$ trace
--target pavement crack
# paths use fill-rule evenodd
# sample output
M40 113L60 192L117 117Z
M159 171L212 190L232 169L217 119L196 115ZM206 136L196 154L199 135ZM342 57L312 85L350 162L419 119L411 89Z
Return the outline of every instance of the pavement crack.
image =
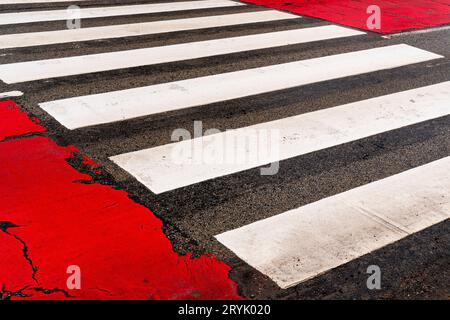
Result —
M27 289L27 287L22 288L16 291L12 291L6 290L6 288L4 284L3 284L2 288L0 291L0 301L3 300L11 300L12 297L17 297L26 298L31 296L31 295L23 293L23 291Z
M34 287L26 286L16 291L8 291L3 283L2 289L0 291L0 300L9 300L13 297L18 297L25 298L30 297L33 295L24 293L25 290L30 290L45 293L43 294L63 293L65 297L69 298L72 297L68 292L62 289L58 288L49 289L39 286ZM24 258L26 259L32 270L32 278L35 283L39 285L39 281L37 280L36 275L38 268L33 262L29 255L29 249L25 241L18 236L8 231L8 229L13 228L18 228L19 226L11 222L7 221L0 221L0 230L9 236L13 237L22 244L23 248L22 250Z
M38 267L34 265L34 264L32 260L29 255L29 250L28 246L25 241L18 236L9 232L8 229L12 228L16 228L20 227L16 225L15 224L8 221L0 221L0 230L9 236L13 237L14 238L22 244L22 250L24 258L26 259L32 270L32 278L38 285L39 283L36 277L36 274L38 270Z
M40 287L33 287L28 289L31 290L41 292L45 294L62 293L63 293L66 298L70 298L74 296L72 296L66 291L62 289L58 288L49 289Z
M5 285L4 284L2 288L0 291L0 301L3 300L11 300L12 297L27 298L32 297L32 294L26 293L23 292L26 290L30 290L34 291L41 292L47 295L55 293L63 293L66 298L74 298L68 292L62 289L58 288L49 289L40 287L34 287L26 286L16 291L10 291L6 289Z
M2 143L17 140L29 138L40 137L45 137L48 135L44 132L29 132L31 133L27 133L13 136L9 136L2 139L0 139L0 143Z

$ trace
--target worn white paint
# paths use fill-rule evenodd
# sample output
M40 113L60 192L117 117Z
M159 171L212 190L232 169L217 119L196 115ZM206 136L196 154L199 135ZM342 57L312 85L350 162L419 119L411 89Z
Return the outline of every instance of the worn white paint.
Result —
M19 91L8 91L10 92L6 92L0 93L0 99L10 98L15 97L19 97L23 95L23 92Z
M414 35L421 34L429 33L447 31L445 30L450 30L450 26L449 25L445 25L447 26L443 26L430 28L416 30L403 32L399 33L392 34L381 36L384 38L389 39L398 37Z

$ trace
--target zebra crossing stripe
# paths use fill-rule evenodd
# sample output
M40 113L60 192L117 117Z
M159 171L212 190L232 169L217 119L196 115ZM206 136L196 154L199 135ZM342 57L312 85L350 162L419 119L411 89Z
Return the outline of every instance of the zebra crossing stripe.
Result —
M0 0L0 5L15 4L26 4L43 3L41 4L49 3L68 2L76 3L77 2L90 1L88 0Z
M0 93L0 99L2 99L14 97L19 97L23 95L23 92L19 91L11 91L7 92L4 92Z
M128 119L234 99L334 79L412 64L443 57L430 52L406 45L401 44L299 61L202 77L143 87L39 103L41 107L63 125L69 129L73 129Z
M227 0L201 0L197 1L175 2L164 3L121 6L86 8L80 8L77 13L79 19L107 17L118 16L167 12L213 8L241 6L246 4ZM0 25L18 24L27 23L73 19L72 14L65 9L63 10L29 11L23 12L18 12L4 13L0 14Z
M426 228L450 218L450 156L439 160L369 184L338 194L290 211L217 235L218 240L243 260L273 280L282 288L287 288L295 285Z
M438 84L352 103L242 128L214 134L114 156L110 159L132 175L139 181L156 194L172 190L222 176L231 174L320 150L399 128L450 114L450 81Z
M276 32L196 42L149 48L122 51L54 59L24 62L0 65L0 79L9 84L14 83L74 75L126 68L192 59L224 54L282 46L330 39L360 35L365 33L337 26L325 26Z
M114 25L75 29L37 32L0 35L0 49L48 45L66 43L126 37L132 37L173 32L205 29L210 28L258 23L301 18L287 13L272 10L262 11L221 15L158 21L118 25Z

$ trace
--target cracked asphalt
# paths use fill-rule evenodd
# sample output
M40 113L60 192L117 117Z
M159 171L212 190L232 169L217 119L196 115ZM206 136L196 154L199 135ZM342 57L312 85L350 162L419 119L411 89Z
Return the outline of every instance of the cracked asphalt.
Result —
M248 299L450 299L450 220L445 221L345 264L291 288L282 290L271 280L242 261L213 238L217 234L318 200L450 155L450 116L443 117L281 162L279 175L261 177L257 169L219 178L158 195L154 194L109 160L109 156L170 143L171 132L179 127L193 131L193 121L202 121L204 130L215 128L221 130L237 128L360 100L450 80L450 29L421 34L408 34L387 39L377 34L368 33L363 39L340 39L328 41L326 47L318 43L303 44L152 66L148 66L9 85L0 82L0 92L19 90L25 93L23 97L14 99L30 116L39 119L46 132L28 134L20 137L47 138L63 147L74 145L80 154L63 159L70 166L91 179L84 185L99 184L120 192L125 191L136 205L152 212L161 220L164 234L171 241L167 245L182 257L189 252L199 260L210 252L230 268L229 277L237 286L237 294ZM404 43L442 55L444 59L388 70L304 86L301 90L291 89L174 112L69 131L38 107L39 102L129 88L287 62L400 43ZM156 46L273 31L324 25L324 21L306 18L301 21L285 21L147 36L143 37L64 44L55 46L0 50L0 64ZM84 27L92 26L193 17L206 14L246 12L263 9L251 7L216 9L86 20ZM15 248L20 251L33 278L43 261L35 262L23 237L12 233L17 227L15 220L3 221L0 216L0 233L15 243ZM24 297L31 291L69 296L68 292L60 288L30 286L13 291L3 288L0 292L1 298ZM41 23L0 27L0 34L61 29L61 22ZM371 265L379 265L382 271L382 290L367 290L367 269ZM218 285L228 289L228 272L225 267L218 272ZM87 155L100 165L100 169L85 165L83 155ZM88 6L119 3L125 1L90 1ZM22 7L16 5L0 8L7 11ZM127 221L128 208L119 216ZM32 4L27 9L39 9L42 5ZM62 5L52 4L45 7L59 9ZM16 140L8 137L0 145Z

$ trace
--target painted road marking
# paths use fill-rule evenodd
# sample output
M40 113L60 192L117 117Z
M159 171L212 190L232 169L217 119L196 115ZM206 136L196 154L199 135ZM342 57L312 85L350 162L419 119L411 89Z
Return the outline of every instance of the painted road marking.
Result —
M402 32L406 30L415 29L423 29L448 24L450 23L450 6L448 0L416 0L412 1L396 0L379 0L374 3L372 0L357 0L321 1L292 0L288 3L284 1L262 0L245 0L244 2L290 12L321 19L347 26L385 34ZM380 21L379 26L372 25L371 18ZM381 9L381 19L376 8Z
M27 298L64 299L61 290L51 290L57 286L70 293L71 299L125 299L129 300L158 299L166 300L181 299L231 300L240 299L236 285L229 277L230 267L216 258L206 254L193 257L191 253L181 255L174 251L173 244L163 232L162 221L148 209L130 198L127 193L100 183L85 184L78 181L86 180L89 176L77 170L66 161L77 153L74 147L58 145L46 136L30 137L22 135L46 131L11 101L0 102L0 140L9 137L13 139L0 143L0 192L2 199L0 203L0 251L2 255L0 266L2 298L12 290L20 290ZM26 248L33 252L33 257L39 261L39 288L51 289L43 295L33 288L37 282L33 280L32 264L24 259L21 238L27 239ZM81 267L81 289L71 290L66 284L68 275L66 271L71 264ZM25 228L13 228L14 224L28 226ZM104 270L114 270L114 277Z
M32 61L0 65L0 79L7 83L14 83L51 78L89 73L170 62L199 58L217 55L275 47L359 35L366 33L337 26L330 25L318 27L284 31L212 40L141 49L114 52L36 61Z
M239 71L143 87L45 102L39 105L64 126L71 129L101 124L197 106L249 96L318 82L387 69L430 60L443 57L430 52L402 44L347 53Z
M240 6L246 4L227 0L200 0L198 1L174 2L170 3L148 4L121 6L106 7L86 8L81 8L77 13L80 19L106 17L154 13L167 12L225 7ZM29 11L25 12L16 12L0 14L0 25L16 24L37 22L50 21L67 20L72 16L65 8L64 10Z
M132 175L139 181L156 194L272 163L364 138L370 136L450 114L450 81L439 84L392 94L290 117L202 137L159 146L134 152L114 156L110 159ZM252 134L265 132L275 134L271 141L272 152L266 152L260 149L265 148L270 151L268 144L261 144L257 151L252 147L239 149L236 143L227 143L235 141L251 141ZM210 161L206 157L211 154L228 156L234 159L243 159L247 161ZM200 159L197 163L194 159Z
M19 91L9 91L11 92L6 92L0 93L0 99L8 98L13 97L18 97L23 95L23 92Z
M26 4L43 3L41 4L48 3L69 2L73 2L74 3L79 2L88 1L90 0L0 0L0 5L11 4Z
M422 29L404 32L391 34L389 35L381 36L384 38L389 39L397 37L414 35L418 34L422 34L436 32L441 32L443 31L450 30L450 26L448 25L446 26L436 27L432 28Z
M62 30L0 35L0 49L35 46L84 41L138 36L192 30L257 23L300 18L300 17L290 14L273 10L232 14L192 18L158 21L139 23L96 27L68 30Z
M282 288L290 287L426 228L450 218L450 156L442 159L404 172L348 191L290 211L221 234L215 237L243 260L273 280Z

